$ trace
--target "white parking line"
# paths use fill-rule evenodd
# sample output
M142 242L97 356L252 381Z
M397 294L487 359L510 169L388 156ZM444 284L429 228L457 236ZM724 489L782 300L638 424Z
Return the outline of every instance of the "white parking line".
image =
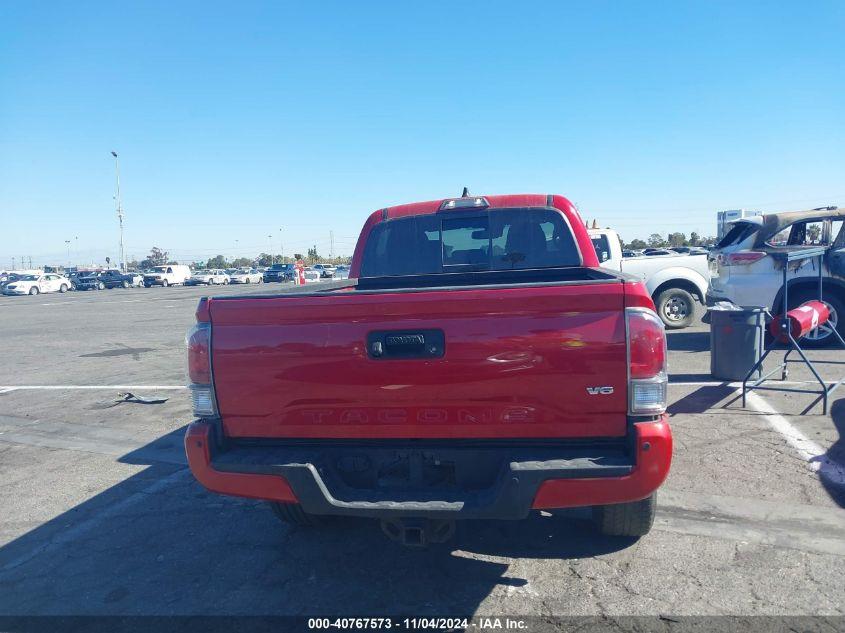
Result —
M7 386L0 386L0 393L5 393L10 391L25 390L183 390L189 388L184 385L9 385Z
M790 446L792 446L801 458L808 462L811 469L818 472L820 476L831 483L838 485L845 485L845 467L827 457L823 448L808 438L773 408L757 394L750 391L747 395L747 404L763 416L774 430L781 434Z

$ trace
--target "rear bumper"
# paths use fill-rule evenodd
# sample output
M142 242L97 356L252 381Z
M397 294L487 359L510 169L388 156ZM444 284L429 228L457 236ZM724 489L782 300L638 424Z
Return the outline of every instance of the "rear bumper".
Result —
M321 447L264 445L238 446L226 451L215 451L214 426L205 422L191 423L184 439L189 465L196 479L209 490L223 494L286 503L300 503L306 512L319 515L343 515L379 518L412 517L467 519L521 519L533 509L557 509L629 502L649 497L662 483L668 474L672 452L672 435L665 418L660 421L633 424L634 433L625 450L609 449L602 454L601 445L483 448L409 445L365 449L334 444ZM350 484L348 475L358 477L356 460L379 462L378 472L383 475L386 457L395 458L406 453L409 457L407 471L419 471L418 480L426 478L423 471L458 464L464 467L450 473L454 481L450 485L394 485L381 479L375 484ZM401 459L387 464L398 473L404 468ZM492 474L489 482L475 477L486 470ZM342 462L349 472L338 473L337 464Z

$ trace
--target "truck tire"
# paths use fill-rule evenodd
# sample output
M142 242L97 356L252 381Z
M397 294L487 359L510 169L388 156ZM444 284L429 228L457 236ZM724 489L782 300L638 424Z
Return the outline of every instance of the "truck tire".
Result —
M163 279L162 282L162 287L168 287L169 285L169 283L167 279Z
M283 522L292 525L303 527L321 527L324 523L322 517L306 513L299 504L270 502L270 507L277 518Z
M104 283L102 282L98 282L97 287L98 290L104 290L106 287Z
M128 289L130 286L130 285L129 281L125 280L122 282L122 286L124 289Z
M680 329L688 327L693 323L695 312L695 300L689 292L681 288L668 288L660 293L656 298L655 302L657 313L667 329Z
M829 291L823 294L823 300L830 307L831 315L827 326L833 326L845 339L845 302L840 294ZM822 348L831 345L841 346L835 336L829 331L822 331L817 335L809 334L799 341L799 345L803 348ZM790 293L789 302L789 309L793 309L808 301L818 299L817 289L800 289Z
M654 493L645 499L635 502L598 506L593 507L593 519L598 530L602 535L637 537L647 534L653 525L656 509L656 493Z

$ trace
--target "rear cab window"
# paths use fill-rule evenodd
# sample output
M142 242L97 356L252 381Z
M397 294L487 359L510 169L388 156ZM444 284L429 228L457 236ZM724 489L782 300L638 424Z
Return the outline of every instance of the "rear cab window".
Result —
M387 220L374 227L367 240L361 266L361 277L403 276L456 272L486 271L580 266L582 260L568 223L559 211L547 208L495 208L479 212L446 212Z
M592 237L591 239L598 258L599 262L603 262L610 259L610 245L608 237L605 234L600 236Z

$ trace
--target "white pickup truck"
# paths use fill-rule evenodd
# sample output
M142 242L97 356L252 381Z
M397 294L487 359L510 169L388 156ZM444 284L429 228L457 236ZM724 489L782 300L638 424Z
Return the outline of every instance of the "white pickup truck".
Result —
M629 257L623 257L621 240L616 232L610 229L590 229L588 232L595 248L601 266L610 269L633 275L643 281L657 308L657 312L666 327L672 329L678 329L688 327L693 323L695 311L695 300L704 304L710 278L707 255L676 254Z

